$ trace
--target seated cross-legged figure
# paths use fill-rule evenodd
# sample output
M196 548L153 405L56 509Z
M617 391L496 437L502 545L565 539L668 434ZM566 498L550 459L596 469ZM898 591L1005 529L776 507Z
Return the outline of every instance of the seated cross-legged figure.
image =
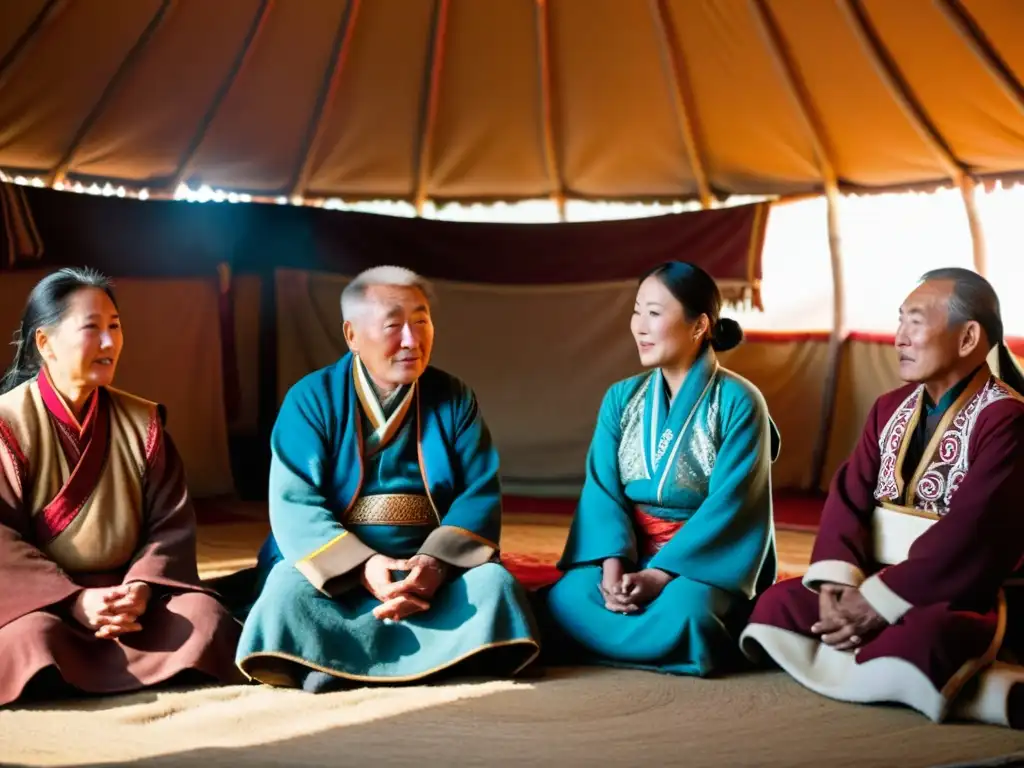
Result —
M1024 380L1004 342L998 299L989 282L967 269L949 268L928 272L904 302L895 341L903 387L881 396L871 409L858 444L833 479L805 577L781 582L761 597L741 638L742 649L753 659L770 658L802 684L820 694L852 703L892 702L914 708L932 720L967 719L1020 728L1024 721L1024 669L1004 662L1022 648L1013 620L1020 621L1019 569L1024 555ZM991 370L986 358L997 360L998 376Z
M260 552L256 576L258 596L245 621L236 661L246 675L264 683L321 692L353 682L398 682L423 680L441 671L513 676L538 655L539 643L524 589L499 562L501 499L498 456L472 390L454 377L428 365L434 336L429 303L430 285L418 275L397 267L376 267L357 276L343 291L341 302L349 353L333 365L304 377L287 393L273 431L269 500L272 534Z
M545 620L551 626L551 662L587 662L707 677L738 661L737 640L755 597L774 581L777 568L769 472L780 442L763 397L752 384L719 365L714 351L735 347L743 336L737 323L720 317L722 298L712 278L697 266L669 261L641 278L631 325L643 365L654 370L617 383L605 395L587 460L585 483L559 567L566 573L547 591Z
M161 684L243 681L233 662L240 625L199 580L195 551L196 523L180 458L164 428L162 407L111 387L123 344L121 322L110 281L90 270L63 269L43 279L30 295L19 330L15 358L0 387L0 704L91 694L123 693Z

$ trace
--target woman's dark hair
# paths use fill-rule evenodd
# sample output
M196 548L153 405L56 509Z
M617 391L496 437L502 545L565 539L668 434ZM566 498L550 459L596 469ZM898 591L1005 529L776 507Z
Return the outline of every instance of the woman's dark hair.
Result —
M657 266L645 273L640 279L640 283L652 276L656 277L682 305L687 322L694 322L702 313L708 317L710 330L701 348L702 353L708 344L717 351L725 351L736 347L743 340L743 330L735 320L721 317L722 297L719 289L713 278L701 268L689 262L671 261Z
M35 341L37 329L55 326L63 319L73 293L85 288L95 288L104 291L116 307L117 303L111 281L105 276L90 268L63 268L42 279L33 289L29 297L13 342L16 347L14 360L0 381L0 394L5 393L38 375L43 363Z

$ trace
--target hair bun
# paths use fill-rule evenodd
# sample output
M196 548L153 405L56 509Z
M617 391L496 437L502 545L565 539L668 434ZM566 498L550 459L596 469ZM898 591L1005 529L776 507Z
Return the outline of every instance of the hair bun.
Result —
M717 351L724 351L732 349L739 345L742 341L744 336L743 331L738 322L730 318L720 318L716 323L713 332L711 346Z

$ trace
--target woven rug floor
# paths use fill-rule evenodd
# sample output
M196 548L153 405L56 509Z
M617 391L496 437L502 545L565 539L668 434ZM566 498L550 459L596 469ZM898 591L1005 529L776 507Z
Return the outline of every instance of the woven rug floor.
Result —
M573 765L634 766L640 763L696 766L896 766L900 768L974 764L1000 757L999 765L1013 765L1011 755L1024 752L1024 735L998 728L972 725L937 726L904 709L840 704L811 694L779 672L751 673L707 682L618 669L550 669L541 679L518 681L457 681L444 685L364 688L318 696L254 686L152 692L0 711L0 764L7 766L84 766L131 765L137 768L181 766L416 766ZM199 528L199 557L204 578L225 575L250 565L267 529L264 506L236 507ZM545 575L559 555L567 530L567 516L512 514L506 521L502 542L513 571L527 579ZM798 575L806 569L813 533L779 531L780 558L784 575Z
M194 766L237 768L281 766L493 766L497 765L582 766L686 765L695 768L715 766L919 767L974 763L1024 751L1024 735L997 727L953 724L937 727L915 713L901 709L840 704L811 694L780 673L753 673L711 681L605 669L552 669L544 679L523 682L463 681L444 685L361 689L318 696L253 686L150 693L29 709L0 711L0 761L7 766L70 766L131 765L135 768Z

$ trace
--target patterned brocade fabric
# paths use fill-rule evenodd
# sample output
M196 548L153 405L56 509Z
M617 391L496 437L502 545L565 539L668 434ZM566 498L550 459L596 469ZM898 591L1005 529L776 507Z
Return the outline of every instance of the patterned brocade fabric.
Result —
M621 483L625 485L635 480L648 479L644 450L644 405L646 396L652 382L649 376L625 406L620 421L621 437L618 450L618 460Z
M697 404L692 418L684 427L683 444L676 446L677 436L671 428L665 428L654 447L652 464L655 472L660 476L664 460L673 461L669 476L671 484L678 490L688 490L706 496L721 440L720 426L721 378L718 374L705 395ZM620 420L621 438L618 450L620 478L623 485L638 480L651 479L647 466L648 450L644 424L644 407L653 376L648 378L624 407Z
M384 494L361 497L345 515L343 521L344 525L395 525L420 526L435 525L437 521L428 496L415 494Z
M874 494L876 501L900 504L905 496L911 499L909 506L940 516L948 512L954 495L969 470L968 448L973 430L979 415L988 405L1016 395L997 379L989 378L946 423L940 436L933 437L926 456L921 460L926 466L917 467L909 487L901 492L901 465L906 441L910 439L920 416L923 387L916 388L897 409L883 429L879 441L881 461L877 483Z

